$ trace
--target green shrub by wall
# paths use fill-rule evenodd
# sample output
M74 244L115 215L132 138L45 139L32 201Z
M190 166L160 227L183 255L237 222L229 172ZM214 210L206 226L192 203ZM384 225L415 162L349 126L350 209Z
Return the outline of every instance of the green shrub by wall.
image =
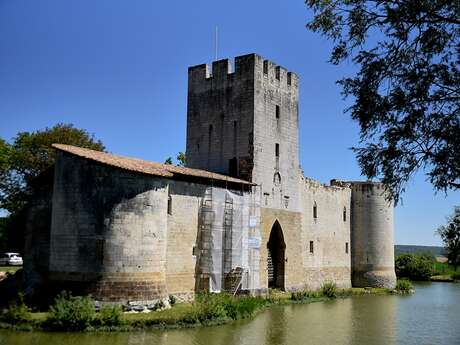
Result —
M51 329L58 330L70 330L74 331L83 330L89 327L95 318L96 314L94 304L94 302L90 296L74 296L64 291L56 297L54 305L50 306L50 311L47 320L48 325Z
M331 298L333 298L337 297L337 288L335 283L331 281L330 281L323 283L323 285L321 287L321 291L324 296Z
M397 282L395 289L395 290L400 292L403 293L409 293L413 290L413 286L411 282L409 280L405 279L398 279Z
M15 301L11 302L8 308L0 313L0 321L8 323L13 325L17 325L26 322L30 320L30 314L29 309L24 302L24 296L21 292Z

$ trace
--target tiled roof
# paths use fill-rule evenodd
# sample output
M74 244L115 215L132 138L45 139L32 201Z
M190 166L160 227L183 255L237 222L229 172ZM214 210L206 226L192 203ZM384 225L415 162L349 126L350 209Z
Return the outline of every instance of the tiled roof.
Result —
M112 154L74 146L61 144L53 144L52 146L56 149L81 157L95 161L100 163L130 171L151 175L172 178L178 175L196 177L212 180L226 181L226 182L250 185L254 185L253 183L243 180L203 170L189 168L178 166L147 161L134 158L120 156Z

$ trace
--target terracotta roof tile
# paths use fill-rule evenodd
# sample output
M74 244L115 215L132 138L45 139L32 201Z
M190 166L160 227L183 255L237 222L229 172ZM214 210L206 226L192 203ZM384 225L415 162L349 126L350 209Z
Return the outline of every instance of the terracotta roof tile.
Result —
M120 156L112 154L74 146L61 144L53 144L52 146L56 149L84 158L108 165L120 168L126 170L145 174L170 178L173 178L177 175L190 176L203 178L213 180L228 181L226 182L250 185L254 185L253 183L243 180L203 170L189 168L147 161L134 158Z

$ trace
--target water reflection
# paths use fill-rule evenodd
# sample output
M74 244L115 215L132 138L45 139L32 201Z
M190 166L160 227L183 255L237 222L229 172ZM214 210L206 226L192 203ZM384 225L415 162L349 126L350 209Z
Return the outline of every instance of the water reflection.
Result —
M169 345L173 344L188 345L221 345L236 344L247 345L264 344L269 345L342 344L349 345L374 344L379 345L412 344L460 344L460 330L458 324L460 317L460 284L440 284L418 285L416 294L412 296L362 296L306 305L279 306L271 308L254 319L216 327L160 331L121 333L66 333L22 332L0 331L0 345L52 345L56 344L71 345L145 345L149 344Z
M353 320L352 333L350 344L362 344L391 345L397 343L397 319L397 304L401 296L363 296L359 298L350 299L351 307L350 314Z

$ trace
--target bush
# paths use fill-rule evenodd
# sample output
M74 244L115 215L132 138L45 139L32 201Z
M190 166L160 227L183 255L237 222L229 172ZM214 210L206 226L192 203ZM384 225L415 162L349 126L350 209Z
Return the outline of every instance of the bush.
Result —
M123 324L124 324L122 308L119 306L111 306L107 305L102 307L99 314L97 318L97 324L101 325L102 326L119 326Z
M4 310L0 317L1 320L10 324L16 325L30 320L30 316L29 309L24 302L24 296L21 292L18 296L17 300L13 302L9 305L8 309Z
M231 319L235 320L242 319L252 316L257 310L263 307L268 303L265 299L258 297L248 297L236 298L229 294L223 293L219 294L202 294L197 296L193 311L188 314L185 321L189 323L194 322L206 322L220 320Z
M398 279L397 283L396 284L395 290L404 293L409 293L413 290L413 286L410 280L404 279Z
M460 280L460 273L453 273L452 275L452 279L456 280Z
M322 292L310 291L298 291L296 292L292 292L290 298L291 300L296 301L300 301L314 298L318 298L321 297Z
M408 278L411 280L429 280L433 273L433 269L435 261L434 256L427 254L418 255L414 254L403 254L398 256L395 260L395 268L396 274L398 278Z
M169 295L169 298L168 298L170 306L172 306L176 304L176 297L173 295Z
M224 294L215 294L207 293L205 294L201 294L197 296L196 306L198 310L198 320L201 322L207 322L205 321L224 319L228 316L224 306L228 303L228 295Z
M291 300L296 301L301 301L307 298L307 292L305 291L300 291L298 292L292 292L290 298Z
M337 288L335 283L331 281L326 281L328 282L323 283L321 287L321 293L325 296L329 298L336 298L337 296Z
M50 311L47 320L48 325L53 329L60 330L71 330L75 331L79 330L83 330L90 326L95 318L95 314L94 301L88 296L74 296L64 291L56 297L54 305L50 306Z

